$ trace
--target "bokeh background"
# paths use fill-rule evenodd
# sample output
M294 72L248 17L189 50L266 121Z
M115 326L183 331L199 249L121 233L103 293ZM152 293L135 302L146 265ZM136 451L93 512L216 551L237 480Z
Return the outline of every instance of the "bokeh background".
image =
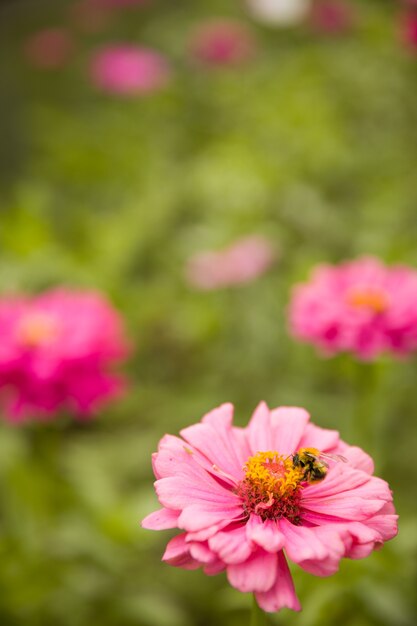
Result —
M0 420L0 623L5 626L167 626L249 623L250 598L229 587L225 577L173 569L159 561L171 532L154 533L140 529L139 519L157 507L149 456L165 432L175 433L220 403L230 401L236 405L236 422L243 426L261 398L271 405L305 405L318 425L338 429L345 438L376 455L377 473L391 483L400 517L399 537L363 561L344 561L336 576L324 580L293 569L303 613L271 615L270 623L304 626L405 626L417 623L415 590L417 537L416 359L360 364L347 356L321 360L310 346L297 344L287 333L286 314L292 284L305 279L312 265L373 253L386 261L416 265L417 54L403 36L403 15L412 8L393 0L348 0L353 19L343 31L329 32L306 20L286 28L257 20L238 0L150 0L110 11L103 23L75 20L74 2L2 1L0 9L1 86L0 135L0 293L36 293L57 285L103 291L124 316L134 350L125 368L130 381L127 393L86 423L65 414L49 422L15 426ZM98 90L88 75L89 60L97 47L116 42L127 42L154 48L167 57L172 73L168 86L156 92L128 98ZM241 237L255 233L268 237L278 257L269 271L250 284L208 291L198 290L186 281L184 268L190 256L202 250L220 249ZM241 20L253 39L254 54L242 64L210 66L194 58L188 41L199 25L214 18ZM27 54L27 41L41 29L65 27L73 50L59 67L43 68ZM373 420L373 431L355 432L354 416L359 411Z

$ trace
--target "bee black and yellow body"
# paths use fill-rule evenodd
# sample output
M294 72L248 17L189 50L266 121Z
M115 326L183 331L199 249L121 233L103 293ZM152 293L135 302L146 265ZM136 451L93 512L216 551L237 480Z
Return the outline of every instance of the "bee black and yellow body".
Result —
M293 455L292 459L294 467L300 468L303 472L303 479L307 482L312 483L319 482L326 477L328 469L328 464L319 459L320 452L313 448L301 448L298 452Z

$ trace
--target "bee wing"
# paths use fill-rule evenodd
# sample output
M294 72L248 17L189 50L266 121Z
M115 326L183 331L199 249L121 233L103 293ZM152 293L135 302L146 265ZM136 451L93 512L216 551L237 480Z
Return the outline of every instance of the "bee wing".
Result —
M329 467L328 463L322 458L323 456L322 454L318 455L316 455L310 452L305 452L305 455L318 462L325 466L327 468Z
M335 461L338 462L342 462L347 463L348 461L344 456L337 454L333 454L321 453L319 458L322 460L322 458Z

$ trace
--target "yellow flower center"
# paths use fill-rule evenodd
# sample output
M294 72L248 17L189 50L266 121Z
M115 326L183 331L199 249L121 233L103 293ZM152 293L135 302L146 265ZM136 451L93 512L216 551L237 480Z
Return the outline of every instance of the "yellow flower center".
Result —
M347 302L352 306L358 308L365 308L370 309L376 313L381 313L385 312L389 304L388 298L385 292L379 289L370 288L356 289L352 289L347 296Z
M305 478L303 468L294 466L292 456L285 457L272 450L266 452L259 452L254 456L249 458L244 466L245 476L238 486L236 492L241 497L244 509L247 514L254 513L260 516L263 520L270 519L278 519L284 517L296 524L300 523L299 510L299 505L301 484Z
M277 497L283 497L294 492L298 487L303 475L301 468L294 467L292 457L285 458L275 452L259 452L254 456L249 458L245 466L245 480L272 494Z
M56 321L52 316L41 313L34 313L23 317L18 328L18 337L22 344L28 347L36 347L45 345L52 342L56 337L58 333L58 326Z

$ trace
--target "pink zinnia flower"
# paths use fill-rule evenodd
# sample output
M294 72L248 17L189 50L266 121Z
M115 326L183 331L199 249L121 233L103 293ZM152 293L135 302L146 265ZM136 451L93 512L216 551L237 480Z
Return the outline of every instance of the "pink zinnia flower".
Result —
M90 75L93 82L100 90L121 95L135 95L149 93L165 87L169 81L171 72L167 61L163 55L151 49L125 44L107 46L96 52L92 58L90 68Z
M232 426L233 405L225 404L205 415L201 422L181 431L181 438L167 435L160 441L158 452L153 455L156 493L163 508L147 516L141 523L144 528L156 530L179 528L182 532L169 541L162 559L169 564L186 569L202 568L210 576L226 570L229 583L241 592L254 592L261 608L271 613L284 607L300 610L286 558L314 575L327 576L336 573L341 558L361 559L397 534L397 520L388 483L373 475L373 460L359 448L350 446L340 440L338 432L320 428L310 423L308 414L303 408L283 407L271 410L261 402L245 429ZM313 470L323 475L321 480L314 480Z
M260 235L252 235L238 240L224 250L203 252L194 255L187 264L186 272L188 281L194 286L200 289L209 290L247 283L255 279L266 271L275 259L276 254L268 240Z
M411 51L415 53L417 49L417 10L412 10L404 13L401 18L400 27L400 36L402 41L407 48Z
M351 28L353 20L352 6L341 0L318 0L312 4L311 19L311 25L318 31L330 34L340 34L345 32Z
M231 20L218 19L205 22L197 26L194 30L191 37L190 47L192 55L201 62L210 65L218 66L227 65L238 65L247 61L253 56L255 48L255 43L252 35L248 28L243 24L237 21Z
M127 347L120 318L110 305L99 294L75 292L59 289L50 291L32 299L11 297L0 301L0 388L5 399L8 418L14 422L32 416L46 417L62 409L72 411L86 417L105 400L121 390L123 381L108 371L110 366L126 355Z
M313 272L309 282L295 286L289 313L290 330L296 338L312 343L318 347L323 354L330 355L343 351L353 352L359 359L372 360L385 351L403 355L417 348L417 273L414 269L403 266L386 267L379 260L372 258L361 258L335 266L319 266Z
M43 69L55 69L64 66L69 60L72 55L74 48L73 40L71 35L65 28L50 28L38 32L34 34L25 42L24 49L25 54L29 62L36 67Z

